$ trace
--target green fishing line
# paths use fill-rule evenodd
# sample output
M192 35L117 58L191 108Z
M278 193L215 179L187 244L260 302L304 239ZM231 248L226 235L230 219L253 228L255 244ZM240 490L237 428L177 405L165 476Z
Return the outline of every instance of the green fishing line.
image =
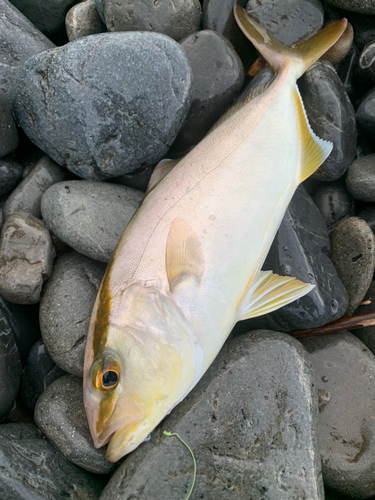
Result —
M194 488L196 477L196 470L197 470L195 457L192 450L191 449L184 440L180 437L178 433L172 433L164 430L163 434L170 437L171 436L176 436L186 447L189 451L192 457L194 466L193 481L189 492L188 495L185 500L189 500L190 497Z

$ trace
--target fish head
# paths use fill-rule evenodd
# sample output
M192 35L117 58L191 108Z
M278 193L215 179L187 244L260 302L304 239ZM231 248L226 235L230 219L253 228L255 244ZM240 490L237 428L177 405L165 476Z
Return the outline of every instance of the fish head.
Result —
M84 383L84 401L90 429L95 446L100 447L108 443L107 455L108 461L115 462L141 444L164 417L189 391L197 378L201 363L199 346L194 336L194 331L173 299L166 294L162 293L154 286L136 282L115 294L109 299L99 292L92 316L85 356Z

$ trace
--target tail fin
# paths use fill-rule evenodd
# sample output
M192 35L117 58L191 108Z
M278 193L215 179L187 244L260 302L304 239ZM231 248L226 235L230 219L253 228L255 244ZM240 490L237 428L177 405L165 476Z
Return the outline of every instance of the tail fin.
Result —
M284 67L292 63L295 71L296 80L338 40L346 28L347 24L347 20L343 19L329 26L309 39L295 46L289 47L280 42L248 16L245 10L237 4L234 8L234 15L239 26L243 32L267 61L276 73L280 72Z

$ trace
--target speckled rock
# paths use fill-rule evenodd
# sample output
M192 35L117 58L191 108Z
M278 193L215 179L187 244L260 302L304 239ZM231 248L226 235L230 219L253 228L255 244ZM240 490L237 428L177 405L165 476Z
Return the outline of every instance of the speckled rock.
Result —
M310 67L298 83L311 127L318 136L333 143L333 151L313 176L318 179L327 181L335 180L342 176L354 159L356 147L356 129L355 112L341 81L331 64L327 61L319 61Z
M375 494L375 436L374 429L375 395L375 356L353 335L347 331L334 334L305 339L301 342L309 352L315 373L317 388L328 394L327 401L319 416L319 439L322 461L322 467L325 484L335 490L357 499L366 499Z
M102 489L101 483L90 474L65 460L42 435L34 425L18 423L0 425L0 490L1 498L6 500L98 500Z
M259 23L278 39L287 45L293 45L309 38L316 33L322 28L324 19L324 12L321 0L270 0L262 2L258 0L249 0L247 4L246 9Z
M43 223L31 215L22 212L18 212L10 216L5 222L1 233L0 244L0 293L5 299L18 304L34 304L39 301L43 284L51 275L54 250L50 234Z
M321 213L325 221L329 233L343 220L354 215L354 201L352 197L345 188L342 182L338 181L332 183L327 183L321 184L315 192L314 201Z
M342 9L359 13L366 14L375 15L375 5L373 0L326 0L327 3L336 7Z
M16 212L25 212L30 214L37 218L41 218L41 200L44 193L51 185L64 180L67 176L68 172L57 164L47 156L43 156L29 173L11 194L8 198L3 208L4 221L12 214Z
M316 430L318 409L314 387L314 377L307 354L300 344L289 336L269 331L258 331L238 338L225 345L200 382L151 435L151 440L143 444L129 456L114 475L104 490L101 500L123 500L133 498L140 500L173 500L186 498L192 479L193 466L190 453L176 438L163 436L163 430L177 432L193 450L197 461L197 478L192 498L212 500L243 500L267 498L281 500L307 498L311 500L324 499Z
M356 115L358 126L360 130L361 130L372 140L375 133L375 89L367 95L365 97L360 104L357 110Z
M370 228L364 220L356 217L350 217L339 224L331 235L331 258L336 270L348 293L349 303L346 311L346 315L352 314L362 300L370 286L373 277L375 265L375 238Z
M187 56L193 72L193 100L185 122L172 147L175 156L182 156L192 146L198 143L220 117L230 106L239 92L244 82L244 71L242 63L232 46L224 37L210 30L203 30L189 36L181 41L181 45Z
M23 403L27 409L33 410L36 402L38 398L47 387L53 382L65 374L65 372L54 363L41 339L39 339L33 346L29 353L25 367L23 369L20 391L20 395Z
M0 160L0 196L7 194L13 190L17 185L22 178L23 169L18 163L10 159L5 158L5 159Z
M165 34L178 41L194 32L198 31L201 19L201 6L199 0L175 0L172 2L168 2L161 0L139 0L135 2L132 0L123 0L119 2L115 0L102 0L105 18L108 31L152 31Z
M340 63L347 55L352 45L354 36L354 31L352 25L348 22L347 26L344 32L334 45L327 51L323 55L321 58L330 62L334 66ZM324 24L324 28L329 26L336 22L336 20L330 20Z
M42 200L42 213L44 221L49 228L57 237L77 251L95 260L103 262L108 262L122 234L143 198L144 193L127 187L112 184L81 181L68 181L56 184L47 190Z
M370 202L375 202L375 154L364 156L354 161L350 167L349 167L346 179L346 186L348 191L355 199Z
M368 326L364 328L359 328L351 331L352 335L353 334L360 340L375 354L375 326ZM364 298L363 297L363 302L369 302L368 304L359 306L354 313L357 315L362 314L371 313L375 312L375 283L373 280L370 286Z
M95 4L95 0L84 0L84 1L72 7L69 11L65 19L65 24L68 37L70 41L93 34L105 32L106 30L105 25L101 19Z
M42 4L37 0L12 0L10 1L43 33L49 35L57 33L60 29L64 27L64 23L65 17L70 8L80 0L47 0L49 1Z
M84 406L82 392L82 379L67 375L58 379L47 388L38 399L35 409L35 423L48 439L62 454L66 459L84 469L99 474L105 474L113 471L116 466L105 459L106 448L95 449L91 438Z
M40 307L40 323L43 340L50 355L57 365L68 373L79 376L83 375L83 362L86 339L91 314L94 303L105 269L105 265L91 260L75 252L60 255L56 260L51 277L45 287Z
M137 32L105 33L79 39L56 49L29 59L19 72L15 103L15 114L22 128L32 141L58 163L83 178L98 179L114 177L134 171L140 167L154 164L164 155L175 138L188 111L191 101L192 74L186 57L180 45L168 37L157 33Z

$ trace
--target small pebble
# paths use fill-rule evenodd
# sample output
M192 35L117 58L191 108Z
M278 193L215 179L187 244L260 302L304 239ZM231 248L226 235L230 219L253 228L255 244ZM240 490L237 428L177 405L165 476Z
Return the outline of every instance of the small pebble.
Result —
M348 191L355 199L370 202L375 202L375 154L364 156L355 160L349 168L346 179L346 186Z
M333 232L331 236L331 258L336 270L348 293L349 303L345 315L350 316L359 305L369 288L373 277L375 265L375 238L370 228L364 220L356 217L350 217L339 224Z
M18 212L10 216L5 222L1 233L0 244L0 293L5 299L18 304L34 304L39 301L43 284L51 275L54 252L51 236L43 223L31 215L22 212Z
M314 195L314 201L321 213L325 221L329 233L343 220L354 215L354 201L346 189L342 182L338 181L337 182L320 184Z
M22 178L23 169L18 163L10 159L5 158L0 160L0 196L6 195L14 189Z
M360 55L358 63L359 68L358 71L363 74L361 76L363 80L368 80L375 81L375 42L373 41L364 47Z
M71 8L66 16L65 23L67 34L70 41L93 34L105 32L106 31L105 26L101 19L95 4L95 0L84 0Z
M375 90L366 95L360 104L357 110L356 115L358 125L359 129L363 131L366 135L372 139L375 133Z

